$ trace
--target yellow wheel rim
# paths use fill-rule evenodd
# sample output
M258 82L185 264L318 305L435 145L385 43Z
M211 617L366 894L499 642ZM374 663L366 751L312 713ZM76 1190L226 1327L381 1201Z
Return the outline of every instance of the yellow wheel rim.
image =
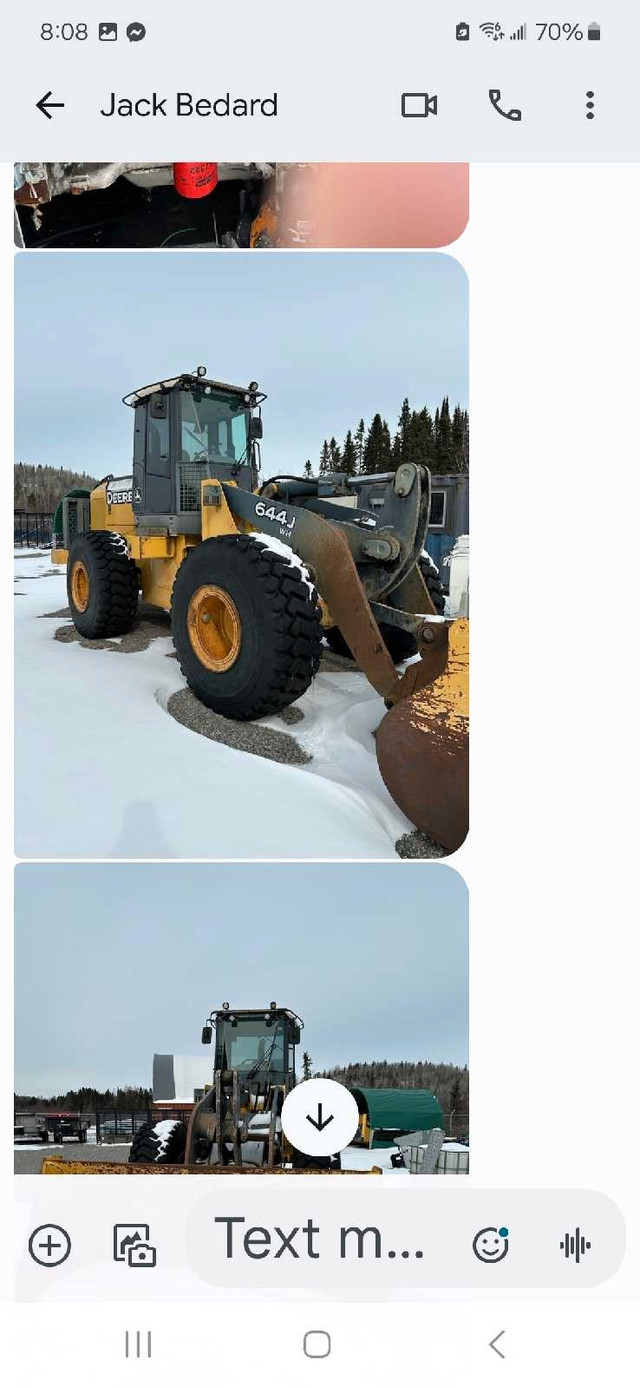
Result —
M78 560L73 564L71 576L71 591L73 604L76 610L82 613L86 611L90 598L90 584L88 572L83 562Z
M205 585L195 591L190 601L187 616L187 627L192 648L203 666L215 672L224 672L234 664L240 652L242 633L242 626L239 613L229 594L217 586Z

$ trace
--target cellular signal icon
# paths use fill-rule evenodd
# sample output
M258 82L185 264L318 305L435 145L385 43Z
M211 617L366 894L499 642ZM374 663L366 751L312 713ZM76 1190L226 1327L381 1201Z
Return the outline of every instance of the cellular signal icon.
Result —
M587 1251L591 1249L592 1245L590 1241L586 1240L578 1226L573 1234L566 1233L563 1239L560 1243L560 1248L564 1253L565 1259L573 1258L578 1265Z
M527 27L526 23L522 23L510 36L510 41L523 41L527 39Z

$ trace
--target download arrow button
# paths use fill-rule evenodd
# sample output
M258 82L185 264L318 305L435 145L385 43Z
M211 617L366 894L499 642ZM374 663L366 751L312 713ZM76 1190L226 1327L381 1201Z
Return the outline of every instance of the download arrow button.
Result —
M358 1106L352 1093L343 1085L332 1080L318 1078L304 1081L291 1090L284 1100L281 1117L283 1131L292 1146L300 1152L310 1156L332 1156L347 1147L352 1141L357 1132L359 1120Z
M310 1114L307 1114L307 1121L311 1123L318 1132L322 1132L333 1120L333 1115L323 1120L323 1111L322 1104L319 1102L317 1110L317 1118L312 1117Z

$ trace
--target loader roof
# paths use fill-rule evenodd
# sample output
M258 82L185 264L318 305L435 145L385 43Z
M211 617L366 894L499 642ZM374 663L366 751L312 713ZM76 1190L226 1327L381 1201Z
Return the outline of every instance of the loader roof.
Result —
M134 407L150 395L160 391L168 391L176 387L183 386L190 389L194 384L204 388L245 397L247 404L255 405L266 398L265 394L258 390L257 382L252 382L247 386L239 386L211 379L196 372L190 372L155 382L137 389L124 396L122 402L129 406Z

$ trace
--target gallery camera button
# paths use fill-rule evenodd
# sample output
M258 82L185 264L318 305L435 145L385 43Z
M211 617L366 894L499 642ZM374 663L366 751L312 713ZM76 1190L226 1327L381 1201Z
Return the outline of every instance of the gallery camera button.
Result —
M54 1224L45 1224L35 1229L30 1236L28 1246L29 1253L32 1259L41 1266L48 1268L59 1266L68 1258L71 1251L71 1240L66 1230Z

